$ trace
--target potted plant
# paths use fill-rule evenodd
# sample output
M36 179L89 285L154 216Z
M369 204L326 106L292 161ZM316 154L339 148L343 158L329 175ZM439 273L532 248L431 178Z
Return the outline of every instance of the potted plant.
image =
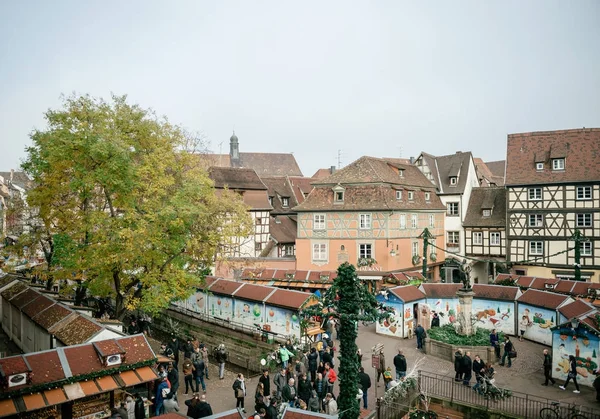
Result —
M429 257L432 262L436 262L437 258L437 254L434 252L432 253L431 253Z
M378 263L377 262L374 258L359 258L357 262L357 266L360 267L369 267L374 265Z
M419 255L415 255L412 257L412 261L413 265L416 265L420 263L421 259Z

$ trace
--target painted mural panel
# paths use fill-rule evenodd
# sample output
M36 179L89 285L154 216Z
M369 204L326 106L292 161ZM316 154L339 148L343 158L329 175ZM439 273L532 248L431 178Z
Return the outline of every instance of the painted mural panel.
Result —
M552 327L556 324L556 311L537 307L522 303L518 305L518 315L517 322L519 323L526 317L528 324L524 336L527 339L550 346L552 345L552 333L550 329ZM521 333L517 330L519 334Z
M433 312L438 313L440 320L440 326L447 324L454 324L458 319L458 315L460 312L460 307L458 303L458 298L447 299L443 298L436 299L432 298L427 299L428 310L421 306L419 312L418 323L422 324L424 328L429 329L431 325L431 320L433 317Z
M591 386L595 378L594 372L598 367L599 363L598 356L600 352L600 339L583 327L578 327L576 330L569 327L562 327L552 331L553 343L552 347L553 351L553 378L566 380L569 369L569 355L574 355L576 358L578 376L577 380L579 384Z
M265 305L265 321L263 327L264 328L280 335L293 335L300 338L300 320L298 316L294 311L273 306Z
M210 294L208 298L209 304L209 310L208 314L216 318L223 319L231 321L233 317L233 301L230 297L222 296L214 294Z
M376 333L390 336L401 337L407 337L404 335L408 330L408 326L403 330L402 326L405 321L404 316L404 304L399 300L395 298L393 301L377 298L384 304L391 309L391 314L388 318L377 321L376 326ZM406 323L411 323L411 329L412 327L412 315L406 319Z
M262 327L263 323L264 311L264 307L262 303L258 303L249 301L236 299L234 303L235 316L234 321L248 326L258 326Z
M502 332L511 335L515 335L515 302L473 298L472 306L474 325L479 328L484 328L490 330L495 329L499 332Z
M206 304L207 298L206 294L200 291L196 291L196 292L186 299L186 300L174 302L175 305L193 312L205 314L206 312Z

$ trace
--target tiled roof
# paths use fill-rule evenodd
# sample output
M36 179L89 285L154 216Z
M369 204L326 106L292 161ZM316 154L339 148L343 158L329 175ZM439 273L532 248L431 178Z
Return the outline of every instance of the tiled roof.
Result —
M25 172L19 171L14 171L12 174L12 183L17 186L22 187L20 188L26 189L30 188L32 184L31 180ZM6 182L9 182L11 178L11 172L0 172L0 176L4 178Z
M258 278L263 279L291 279L305 281L303 280L314 281L323 281L322 277L326 277L325 281L333 281L337 276L337 271L309 271L278 269L260 269L256 268L254 269L244 269L242 273L242 279L254 279Z
M268 199L267 191L248 190L243 192L243 202L252 210L266 210L271 211L272 207Z
M508 135L507 148L506 185L524 185L574 182L599 181L600 175L600 129L596 128L579 129L512 134ZM552 170L552 158L565 158L565 170L559 171ZM544 162L544 171L537 171L535 165L539 162Z
M497 300L511 301L515 301L517 297L520 293L520 289L517 287L512 287L499 285L479 284L473 284L473 291L475 294L475 298L481 298Z
M262 177L261 180L268 189L268 196L272 198L272 205L273 209L271 212L272 215L281 214L286 214L292 212L291 208L295 207L299 202L293 190L291 185L286 177ZM287 198L288 204L285 208L283 205L283 198Z
M120 346L124 349L126 354L125 361L126 364L136 364L149 359L154 359L155 355L147 340L143 334L136 335L116 339Z
M2 288L7 285L14 281L19 280L19 277L15 276L17 275L9 274L5 274L0 276L0 288Z
M211 167L209 170L209 176L213 181L216 188L226 188L237 190L267 190L267 188L253 169L216 167Z
M294 408L287 408L284 413L281 419L331 419L333 416L322 413L312 412L311 411Z
M246 283L236 290L234 294L236 298L244 299L248 299L254 301L264 301L274 290L273 288L256 285Z
M240 152L240 167L254 170L260 176L303 176L301 171L293 154L289 153L254 153ZM199 154L199 158L208 162L209 166L232 167L230 156L227 154Z
M70 370L73 376L77 376L100 371L112 367L106 367L102 364L101 359L92 344L88 344L84 345L80 345L62 348L64 352L70 368Z
M527 276L522 276L511 274L498 274L494 282L497 283L507 279L514 279L520 287L542 290L551 290L558 293L568 294L574 296L584 296L589 294L589 289L600 289L600 284L581 281L567 280L561 280L554 278L542 278Z
M243 283L229 280L219 279L213 283L209 288L211 293L226 295L231 295L239 288L243 285Z
M345 187L344 203L334 203L334 193L331 187L325 186L316 186L303 203L293 209L298 212L309 211L344 211L377 210L389 211L394 210L403 210L407 211L416 210L443 211L445 207L433 189L430 190L430 201L425 201L425 190L418 189L410 186L401 187L388 184L377 184L375 185L353 185ZM404 190L401 201L396 199L396 190ZM414 191L414 199L409 201L407 191ZM434 186L430 184L431 189Z
M487 162L485 163L488 169L489 169L493 176L504 178L505 173L506 161L507 160L499 160L501 161L497 161Z
M488 187L474 188L473 187L467 210L463 224L464 227L505 227L506 223L506 189L502 188ZM483 208L492 210L492 214L488 217L483 217ZM490 205L493 205L492 209Z
M551 309L556 309L562 304L570 300L571 297L560 294L555 293L546 291L541 291L533 289L528 289L530 290L525 291L522 296L517 299L518 302L533 305L539 307Z
M282 244L286 244L295 243L297 235L297 223L293 219L288 216L284 215L279 215L274 217L270 217L269 231L271 235L278 243Z
M124 349L120 346L117 340L113 339L102 340L104 341L93 342L94 349L95 348L101 356L108 356L112 355L125 353Z
M564 316L568 319L570 319L584 315L593 311L597 311L597 309L592 305L582 300L579 299L559 308L558 311Z
M103 329L101 328L103 327L82 315L78 315L71 320L61 324L59 328L53 331L54 336L67 346L85 343Z
M418 287L411 285L405 286L400 286L389 289L389 291L401 300L406 303L426 298L426 296Z
M32 370L22 355L18 355L13 357L5 358L0 358L0 373L6 377L16 374L28 372Z
M36 323L46 330L50 330L52 328L60 322L75 313L73 311L57 303L40 313L36 315L33 319Z
M463 194L465 189L469 172L469 168L472 160L472 154L469 152L457 152L454 154L443 156L429 156L429 159L433 158L437 173L433 180L438 188L440 194ZM456 185L450 185L450 177L458 177Z
M44 295L42 295L34 301L36 302L25 305L22 309L23 313L24 313L31 318L33 318L39 313L43 311L54 304L55 304L55 301L51 299Z
M298 203L302 203L307 195L312 191L313 187L311 183L315 180L311 178L293 176L289 176L288 179Z
M456 297L456 292L462 288L463 284L445 283L424 283L420 285L422 291L426 294L427 298L452 298Z
M51 351L47 351L29 354L25 355L32 371L32 380L31 385L35 385L59 381L66 378L57 350L53 350Z
M233 410L230 410L214 414L210 416L206 416L205 419L244 419L244 415L242 415L240 410L235 409L231 409ZM178 419L176 418L170 418L173 419Z
M319 168L311 177L311 179L315 179L320 180L328 177L335 171L330 168Z
M17 282L6 289L1 293L1 295L4 299L9 300L11 299L18 294L26 290L27 286L21 282Z
M494 175L486 163L480 158L474 158L474 161L479 183L481 187L498 186L504 186L504 180L503 176L498 176Z
M414 279L424 279L424 277L421 272L415 271L406 271L402 272L390 272L389 277L399 280L404 281L410 281Z
M277 290L266 299L265 303L277 306L294 309L299 309L303 307L308 300L312 298L312 294L310 293L279 289L275 289Z
M28 288L23 292L15 296L10 300L10 304L21 310L28 304L35 301L40 297L40 293L30 288Z

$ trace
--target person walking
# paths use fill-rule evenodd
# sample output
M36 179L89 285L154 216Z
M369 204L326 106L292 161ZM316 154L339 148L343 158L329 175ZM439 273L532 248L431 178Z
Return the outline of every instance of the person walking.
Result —
M279 346L279 354L284 368L287 368L290 357L293 357L294 355L286 346L280 345Z
M282 368L280 372L276 374L276 375L273 381L275 385L276 389L276 395L279 399L280 398L282 393L283 388L287 383L288 380L286 368Z
M434 312L433 313L433 317L431 321L431 328L438 327L440 326L440 319L438 313Z
M470 387L470 381L472 377L472 359L471 361L470 355L471 355L469 351L467 351L463 357L462 360L462 367L461 371L463 375L463 385Z
M325 396L327 392L326 390L327 388L325 381L321 373L317 373L317 377L313 386L320 400L324 399Z
M520 334L519 337L519 341L522 342L523 341L523 337L529 324L529 321L527 316L523 316L520 322L519 323L519 330Z
M377 370L377 384L379 384L380 378L382 376L386 369L385 360L385 356L382 349L379 354L379 367Z
M271 392L271 387L270 382L269 371L268 369L264 369L262 374L259 379L259 383L263 383L264 393L266 396L270 396Z
M206 387L204 379L205 366L200 348L194 350L192 355L193 375L196 385L195 392L198 393L201 384L203 392L206 392Z
M312 389L311 394L311 396L307 405L309 411L314 412L319 412L321 403L316 391Z
M480 385L483 380L483 375L485 372L485 364L481 359L479 355L476 355L473 361L472 366L472 370L475 376L475 379L476 383L473 389L477 390L478 390ZM478 388L476 389L475 388L476 386Z
M398 348L398 354L394 357L393 362L395 367L396 377L396 381L399 381L406 376L407 366L407 362L402 350Z
M491 333L490 334L490 344L494 349L495 354L497 359L500 359L501 355L500 354L500 346L499 337L497 332L496 329L492 329Z
M227 360L227 354L225 350L225 346L224 344L220 344L217 349L215 356L216 361L219 365L219 378L223 381L224 377L225 364Z
M186 396L190 390L194 393L194 374L193 376L194 371L194 367L192 362L189 358L185 358L182 365L182 370L184 375L185 391Z
M338 406L336 401L331 393L327 393L326 396L324 404L324 409L326 414L329 415L333 416L337 414L338 412Z
M204 363L205 373L204 375L207 380L209 379L209 357L208 350L205 345L204 343L203 343L199 345L200 352L202 356L202 359Z
M334 384L337 379L337 375L334 369L329 364L325 364L325 372L324 379L326 387L326 392L329 393L333 394L333 390Z
M302 400L308 405L309 400L311 396L312 390L312 386L306 375L307 374L300 374L297 389L298 397Z
M318 365L318 354L316 348L312 347L309 354L308 355L308 368L310 375L310 379L313 384L316 378L316 373Z
M194 350L194 348L191 337L188 337L185 344L184 344L182 349L184 354L184 359L187 358L187 359L191 358L191 356Z
M459 348L455 353L454 359L455 381L455 382L459 382L462 381L462 366L463 350Z
M549 353L548 349L544 349L543 351L544 357L543 366L544 370L545 382L541 384L548 387L549 380L553 386L555 382L556 381L552 378L552 374L551 370L552 366L552 357Z
M173 361L175 369L177 369L179 360L180 345L179 341L175 335L176 334L172 334L172 338L171 342L168 343L168 348L172 351Z
M298 397L294 378L289 378L287 385L283 387L282 394L282 400L288 403L290 407L294 407Z
M505 364L506 359L508 358L508 367L509 369L512 365L512 358L510 357L510 353L514 350L514 346L510 339L508 335L504 335L504 351L500 365L500 366L504 366Z
M368 409L368 390L371 386L371 380L369 375L365 373L364 367L360 367L359 372L359 382L363 391L363 397L362 395L364 409Z
M423 349L424 340L426 336L426 332L424 328L419 324L418 324L416 330L415 328L415 333L417 341L417 349Z
M237 377L232 386L232 388L234 391L234 395L236 399L236 408L241 408L243 413L247 413L245 409L244 404L246 393L246 387L244 378L243 374L239 373Z
M168 372L167 376L170 383L171 384L170 389L170 393L169 398L172 398L177 399L177 393L179 386L179 374L176 366L169 364L168 368Z
M558 387L561 388L559 389L565 390L570 380L573 380L576 389L573 392L579 395L580 391L577 381L577 369L576 360L575 356L571 355L569 355L569 359L570 369L568 373L567 379L563 385Z

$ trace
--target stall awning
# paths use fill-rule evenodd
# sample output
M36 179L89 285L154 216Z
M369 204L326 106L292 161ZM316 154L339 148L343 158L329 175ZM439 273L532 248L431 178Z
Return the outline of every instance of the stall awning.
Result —
M134 370L120 372L119 377L123 382L126 388L127 387L134 386L140 383L141 382L139 378L136 374Z
M43 397L41 393L34 393L36 394L32 394L24 396L23 395L23 400L25 404L27 411L39 409L47 406L46 405L46 404Z
M45 397L47 401L49 406L63 403L67 401L67 398L64 391L63 392L63 388L56 388L56 389L44 391L44 397Z
M117 384L112 376L106 376L96 380L96 381L99 386L104 392L112 390L119 388L119 385Z
M95 395L101 391L94 380L89 380L91 381L87 381L78 383L85 394L87 396Z
M156 380L158 377L156 373L149 367L143 367L136 370L136 371L142 382L147 382Z
M0 417L16 414L17 410L14 404L12 399L8 399L6 400L0 400Z

